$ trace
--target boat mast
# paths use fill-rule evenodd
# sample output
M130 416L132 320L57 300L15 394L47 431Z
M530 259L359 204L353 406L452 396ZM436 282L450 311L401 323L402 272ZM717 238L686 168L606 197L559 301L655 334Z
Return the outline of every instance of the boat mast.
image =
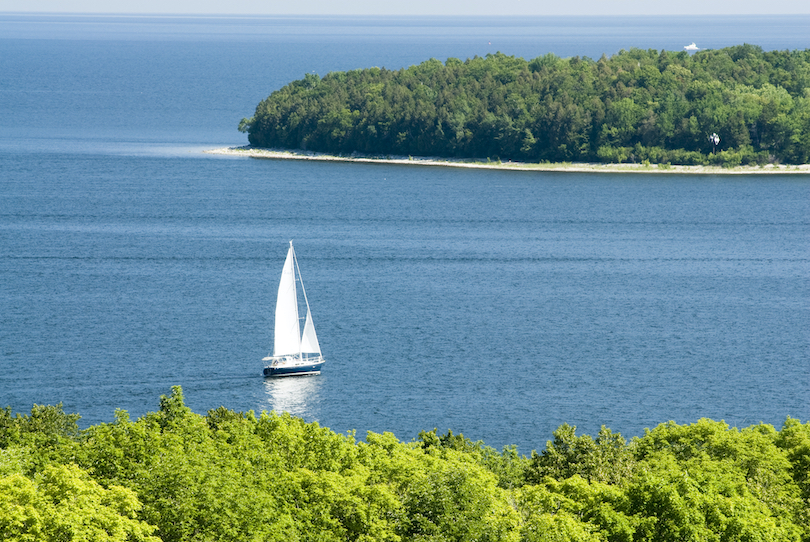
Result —
M310 309L301 274L299 265L293 248L293 259L294 263L298 276L298 280L301 286L302 293L305 301L306 309L304 331L306 331L306 319L311 318L310 313ZM303 360L303 335L302 339L299 343L300 356ZM292 248L292 240L290 243Z
M299 267L298 268L297 256L296 258L294 254L294 260L299 279L299 281L305 301L306 309L307 307L307 313L310 310L305 290Z
M292 240L290 240L290 250L292 254L293 260L293 265L294 267L293 272L294 276L297 270L298 280L301 284L302 292L304 288L301 278L300 269L298 266L297 258L295 254ZM299 337L298 341L299 359L303 359L302 340L300 324L300 315L299 320L297 328L298 329ZM305 301L306 300L306 296L304 292ZM296 305L297 303L297 296L296 298Z

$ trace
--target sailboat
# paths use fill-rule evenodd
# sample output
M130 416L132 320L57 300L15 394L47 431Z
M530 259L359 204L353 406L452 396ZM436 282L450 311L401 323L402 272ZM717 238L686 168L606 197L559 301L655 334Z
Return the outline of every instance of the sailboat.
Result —
M305 291L292 242L291 241L282 272L278 292L275 315L273 355L265 357L262 361L267 362L263 372L264 376L269 377L305 375L318 375L325 360L321 353ZM299 305L296 284L296 273L300 284L306 310L303 333L300 328Z

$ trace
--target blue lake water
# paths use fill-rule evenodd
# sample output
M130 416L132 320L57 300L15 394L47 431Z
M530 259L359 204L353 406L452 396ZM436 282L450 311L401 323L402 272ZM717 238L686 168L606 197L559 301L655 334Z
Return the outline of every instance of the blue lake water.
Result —
M205 155L202 149L246 143L234 127L271 91L312 71L319 73L377 65L397 69L430 58L467 57L498 51L528 58L547 53L596 57L632 47L678 50L693 40L705 48L753 42L767 49L810 48L810 17L696 19L424 19L178 18L0 15L0 404L25 413L34 404L64 403L66 410L83 414L82 425L112 420L116 407L138 416L157 408L159 396L182 384L189 406L201 413L221 405L238 410L286 410L341 432L390 431L407 441L424 429L449 429L497 447L515 442L523 453L542 446L561 422L594 435L602 424L629 436L671 419L685 424L707 416L741 427L762 421L780 426L787 415L810 420L810 177L609 175L476 171L442 168L255 160ZM320 377L264 381L261 360L272 348L272 318L279 275L289 239L294 239L322 348L329 361Z

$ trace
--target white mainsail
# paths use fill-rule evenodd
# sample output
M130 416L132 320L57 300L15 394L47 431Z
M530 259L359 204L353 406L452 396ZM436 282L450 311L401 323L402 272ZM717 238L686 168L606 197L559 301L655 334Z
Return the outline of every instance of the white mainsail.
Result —
M283 268L278 293L275 316L274 356L279 356L295 354L301 354L301 341L295 278L294 253L291 243Z

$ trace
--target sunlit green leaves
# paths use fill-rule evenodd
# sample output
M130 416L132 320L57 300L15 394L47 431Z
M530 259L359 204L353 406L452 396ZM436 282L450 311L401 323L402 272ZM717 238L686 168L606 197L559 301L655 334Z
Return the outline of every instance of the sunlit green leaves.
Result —
M788 418L780 431L764 423L739 430L719 421L701 420L691 425L663 424L630 441L604 427L595 437L576 434L575 426L561 425L541 452L522 457L513 446L499 451L455 433L421 432L418 441L403 443L390 433L369 433L363 442L283 413L235 412L221 406L201 417L185 406L181 388L173 388L171 395L160 397L160 408L134 421L123 411L117 411L115 421L76 431L76 415L65 414L60 407L34 407L31 415L12 415L10 409L0 411L0 540L94 540L231 541L548 541L565 540L623 542L683 540L800 542L810 539L810 424Z
M114 486L104 489L75 465L48 466L32 480L19 473L0 478L0 540L38 541L47 540L100 542L135 541L158 542L158 538L152 536L155 528L136 518L141 506L134 492L121 486Z

